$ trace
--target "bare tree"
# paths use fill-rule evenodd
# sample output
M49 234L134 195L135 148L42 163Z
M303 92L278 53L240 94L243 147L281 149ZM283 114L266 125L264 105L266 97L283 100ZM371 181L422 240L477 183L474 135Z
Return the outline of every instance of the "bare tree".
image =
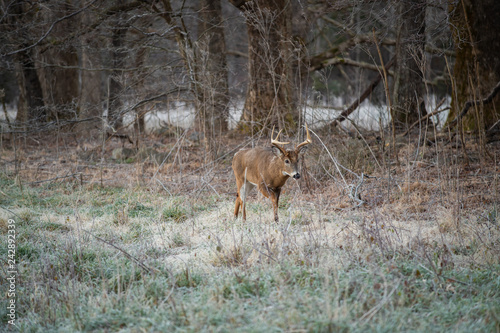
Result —
M35 49L30 47L32 43L31 38L30 29L25 30L29 23L33 21L35 10L27 4L20 2L16 2L5 7L5 13L1 28L2 32L2 43L6 48L2 49L3 53L7 53L11 51L12 55L5 57L7 63L14 63L13 67L15 68L19 92L19 96L17 117L16 121L25 127L28 120L45 121L46 117L42 88L36 68L36 54ZM12 52L14 50L18 50L18 52Z
M81 46L79 53L79 73L80 79L79 108L79 117L83 119L93 118L92 124L88 123L82 124L83 127L88 129L96 127L100 124L100 118L102 115L102 107L101 103L105 95L103 89L101 72L98 68L102 68L101 46L99 38L95 38L97 33L94 28L91 32L81 34L78 39ZM80 18L80 26L85 27L90 26L93 22L95 14L89 11L85 11Z
M498 37L498 31L500 31L500 2L495 0L488 0L478 1L465 0L453 2L450 7L451 21L451 27L455 43L456 59L453 71L455 86L453 92L452 107L449 116L450 121L454 120L460 113L461 109L465 106L467 101L474 101L483 99L487 97L500 80L500 60L498 56L500 52L500 43ZM463 116L463 125L468 130L493 130L498 127L500 116L500 96L493 97L489 103L474 103L473 107Z
M397 28L395 52L396 56L396 62L394 74L394 81L392 97L393 101L391 113L396 129L405 129L410 125L426 114L423 96L424 95L422 65L424 60L425 42L425 22L426 0L395 0L397 14L396 18L397 22Z
M230 2L242 11L246 20L249 44L248 51L248 85L244 109L239 127L246 131L258 130L270 124L284 127L295 123L299 117L295 103L295 89L292 83L292 66L293 58L291 36L291 6L289 0L273 0L241 1L231 0Z
M229 114L228 73L226 59L226 49L224 29L221 10L221 4L220 0L201 0L200 21L198 28L198 35L196 65L198 81L196 91L197 103L198 127L203 130L207 150L213 157L217 156L218 146L220 135L227 131Z
M17 79L19 88L19 93L18 110L16 120L22 127L26 126L28 121L32 121L37 122L46 120L46 113L44 107L42 87L40 83L39 78L36 72L35 65L31 55L32 51L28 50L16 54Z
M125 20L124 14L120 13L114 17L114 23L112 28L111 45L111 53L112 67L110 75L108 78L109 82L108 93L108 123L116 130L122 127L122 115L121 108L123 104L123 87L122 83L125 66L125 61L128 54L127 47L125 43L125 39L127 32L127 27L123 23Z
M69 43L56 47L50 44L50 41L59 40L69 31L78 31L78 20L68 20L60 20L52 29L50 39L38 51L37 63L38 71L44 97L44 103L49 112L49 120L77 119L78 115L77 104L79 93L78 54L73 44ZM79 7L74 7L74 3L68 2L55 2L48 6L42 9L38 15L42 15L43 29L48 30L54 22L77 11Z
M446 36L437 41L432 29L444 19L426 25L427 6L446 15L447 3L422 0L393 0L385 3L360 0L299 2L290 0L231 0L225 3L233 13L239 10L238 20L245 20L246 31L233 30L230 39L242 41L243 48L236 49L232 44L226 52L225 24L228 11L220 1L196 0L125 1L107 0L95 6L96 0L80 2L49 0L41 8L38 2L1 2L5 15L0 18L2 32L0 49L3 63L17 64L19 81L20 109L19 117L28 120L40 119L46 121L56 118L71 123L87 118L98 119L107 105L111 127L118 129L125 113L137 113L137 132L144 132L144 114L154 109L168 109L174 92L175 98L196 105L196 125L209 152L218 153L220 135L227 131L229 94L237 91L228 85L228 78L239 83L247 82L244 109L238 127L248 133L275 125L286 128L299 120L299 108L306 103L313 85L316 92L344 97L351 106L342 113L344 119L369 95L373 103L388 103L386 96L392 96L393 118L401 128L423 117L423 80L430 84L439 76L442 83L448 78L441 73L444 65L442 46ZM393 85L387 95L377 87L382 69L382 59L389 83ZM463 25L458 41L465 43L461 50L471 45L467 25ZM248 66L235 65L233 56L248 57ZM439 74L431 60L430 52L441 58ZM468 99L484 97L483 90L468 94ZM493 85L471 77L489 90ZM491 12L486 2L479 7ZM465 21L473 29L471 16ZM233 71L226 70L228 58ZM464 12L457 7L452 14ZM477 52L477 60L486 52ZM479 50L479 42L473 42L474 47ZM317 84L319 75L324 82ZM241 51L248 46L248 54Z

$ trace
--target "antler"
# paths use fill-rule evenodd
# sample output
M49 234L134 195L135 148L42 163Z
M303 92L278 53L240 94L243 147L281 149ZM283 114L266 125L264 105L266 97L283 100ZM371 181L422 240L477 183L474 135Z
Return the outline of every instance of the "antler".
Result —
M281 142L277 141L282 130L279 131L277 137L276 135L276 139L273 139L274 133L274 125L273 127L271 139L271 143L276 146L279 145L285 145L290 143L288 142Z
M283 155L286 155L286 151L284 147L284 145L289 144L289 142L283 142L277 141L282 130L281 129L276 137L276 139L273 139L274 133L274 125L273 128L271 138L271 144L273 145L280 150Z
M298 145L296 149L296 151L299 151L300 148L313 142L311 140L309 131L307 125L307 123L305 123L306 133L306 140Z

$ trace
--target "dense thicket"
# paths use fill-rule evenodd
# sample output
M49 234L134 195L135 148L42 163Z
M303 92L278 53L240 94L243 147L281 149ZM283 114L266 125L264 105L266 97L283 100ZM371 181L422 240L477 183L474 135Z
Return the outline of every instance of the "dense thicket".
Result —
M306 111L311 106L340 107L370 96L371 103L387 105L387 115L392 115L393 130L401 132L430 112L432 97L436 100L453 95L451 118L455 117L467 101L485 98L500 79L497 36L499 7L495 1L456 1L396 0L376 2L357 0L304 2L289 0L257 1L232 0L208 1L143 0L135 1L2 1L0 21L0 87L3 96L2 131L30 134L55 128L73 128L76 123L88 133L117 133L133 123L136 133L145 132L145 115L160 110L168 110L173 104L182 102L192 106L195 121L191 124L201 133L199 137L216 156L218 138L236 122L238 129L251 133L276 126L293 129L313 116ZM478 102L465 119L468 128L484 128L492 131L498 123L500 109L498 96L487 105Z

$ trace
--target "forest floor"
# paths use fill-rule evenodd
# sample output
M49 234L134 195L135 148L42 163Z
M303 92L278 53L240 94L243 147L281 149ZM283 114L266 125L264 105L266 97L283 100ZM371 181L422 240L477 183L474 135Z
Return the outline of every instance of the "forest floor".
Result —
M500 141L482 144L476 137L467 137L464 146L458 138L425 139L403 137L395 145L398 154L391 153L392 145L377 138L363 140L317 136L306 155L301 181L288 180L280 201L280 223L274 223L271 203L255 190L247 206L247 222L233 218L236 188L230 162L236 150L253 143L236 134L223 139L218 157L212 162L202 147L184 136L142 138L138 151L114 138L103 143L81 140L38 138L16 145L6 139L0 148L0 215L2 275L9 276L9 244L14 244L16 252L15 296L0 299L2 327L30 332L142 332L199 331L246 332L365 331L492 332L500 330ZM15 329L10 323L8 304L15 298ZM1 295L8 295L13 285L2 278ZM264 137L257 145L268 144Z

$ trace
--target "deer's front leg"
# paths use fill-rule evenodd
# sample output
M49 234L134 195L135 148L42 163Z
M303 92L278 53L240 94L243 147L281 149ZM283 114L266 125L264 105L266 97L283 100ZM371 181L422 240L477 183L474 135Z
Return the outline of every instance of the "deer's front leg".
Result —
M273 207L274 214L274 218L275 222L279 221L278 215L278 211L279 199L281 191L281 188L270 188L268 187L264 184L260 184L259 187L260 192L266 197L271 199Z
M273 190L272 189L270 197L273 203L274 217L275 222L279 222L278 212L279 204L279 199L281 191L281 188L277 188Z

